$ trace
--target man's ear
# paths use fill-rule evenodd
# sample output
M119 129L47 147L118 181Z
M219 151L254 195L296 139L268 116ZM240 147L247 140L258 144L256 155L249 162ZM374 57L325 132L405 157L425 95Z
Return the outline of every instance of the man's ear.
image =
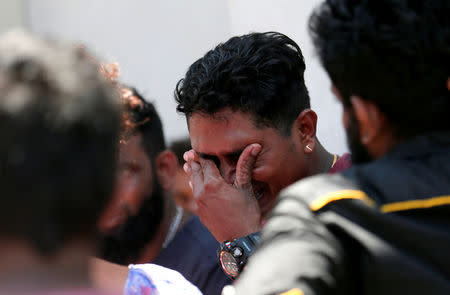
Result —
M309 109L304 109L298 116L293 125L293 134L298 140L305 154L309 154L313 152L315 148L316 138L317 114L313 110Z
M379 136L383 134L383 130L386 126L386 119L385 115L381 112L378 106L372 102L364 99L358 96L352 96L350 99L354 112L355 117L359 124L359 131L362 144L366 146L373 144L379 137Z
M160 184L165 191L172 190L175 184L176 178L176 173L178 166L178 162L177 158L173 152L169 150L165 150L158 154L155 160L156 175L157 175Z

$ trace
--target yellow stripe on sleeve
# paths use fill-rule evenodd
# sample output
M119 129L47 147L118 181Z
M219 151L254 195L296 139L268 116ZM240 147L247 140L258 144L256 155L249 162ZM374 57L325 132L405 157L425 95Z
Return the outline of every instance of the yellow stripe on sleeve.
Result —
M427 199L421 200L412 200L408 201L398 202L387 204L381 206L381 212L386 213L400 211L418 209L423 209L428 208L445 205L450 205L450 196L438 196L440 197L435 197Z
M342 190L340 191L332 192L320 197L312 202L310 205L310 209L313 211L316 211L322 208L328 204L335 201L346 199L357 199L362 201L369 206L373 207L376 203L368 197L363 191L357 190Z
M292 289L286 292L281 293L278 295L304 295L304 294L300 289L296 288L295 288L293 289Z
M446 195L444 196L434 197L427 199L422 199L397 202L385 204L380 207L380 211L383 213L388 213L393 212L410 210L419 209L425 209L440 206L446 205L450 205L450 195ZM357 199L362 201L371 207L375 207L375 202L366 195L363 191L359 190L341 190L326 194L318 198L309 204L312 211L317 211L324 207L330 203L341 200L350 199Z

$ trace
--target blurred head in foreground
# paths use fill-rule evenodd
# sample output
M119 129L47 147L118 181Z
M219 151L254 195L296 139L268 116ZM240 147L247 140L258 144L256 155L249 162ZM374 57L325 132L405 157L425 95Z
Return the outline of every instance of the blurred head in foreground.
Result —
M436 131L450 130L450 122L448 112L450 108L450 17L450 2L446 0L414 1L393 0L355 1L345 0L333 1L327 0L312 14L309 25L312 37L319 57L333 84L333 90L344 106L343 120L354 163L367 162L383 155L398 143L419 135L429 134Z
M10 32L0 37L0 209L0 255L2 263L0 267L0 289L8 290L9 294L31 290L58 290L88 286L87 270L87 259L91 250L97 219L112 191L115 173L117 140L120 120L118 95L109 82L99 75L98 67L87 54L86 50L52 41L39 39L22 32Z

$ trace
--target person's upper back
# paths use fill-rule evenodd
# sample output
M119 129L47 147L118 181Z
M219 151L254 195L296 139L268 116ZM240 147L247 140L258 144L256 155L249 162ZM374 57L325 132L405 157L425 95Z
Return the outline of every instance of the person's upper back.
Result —
M447 252L450 247L450 167L444 163L450 163L450 137L448 132L418 137L398 147L386 156L365 165L356 165L339 174L315 176L301 180L283 191L263 231L260 245L249 261L236 286L237 294L276 294L289 290L294 294L320 294L331 291L335 294L450 294L450 259Z
M366 231L375 236L379 243L375 243L373 239L362 236L356 238L363 248L363 253L367 256L360 262L367 270L364 276L368 286L384 294L396 290L400 292L408 290L409 294L422 292L439 295L444 290L450 291L450 258L446 253L450 247L450 167L450 152L450 133L442 132L418 137L408 143L401 145L384 157L367 165L357 166L343 173L344 177L350 180L376 204L376 209L358 216L358 210L335 208L344 211L343 216L358 223ZM376 273L376 277L371 277Z
M280 203L274 210L273 215L289 215L285 211L291 198L308 206L314 216L324 224L339 241L342 248L343 263L348 272L345 276L352 278L348 288L358 294L447 294L450 290L450 258L447 254L450 244L450 166L444 163L450 163L450 134L446 132L439 132L423 136L419 136L397 147L382 158L364 165L355 165L338 175L313 177L297 183L285 190L280 198ZM296 206L291 206L290 210L296 216L302 216L301 209L294 213ZM280 223L276 229L281 230ZM269 224L268 232L273 224Z

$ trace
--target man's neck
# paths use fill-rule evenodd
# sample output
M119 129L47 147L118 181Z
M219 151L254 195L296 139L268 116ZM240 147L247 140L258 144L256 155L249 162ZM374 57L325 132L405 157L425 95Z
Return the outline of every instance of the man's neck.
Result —
M311 167L309 171L309 176L322 173L328 173L328 172L332 167L335 161L334 156L334 155L328 152L321 144L318 140L316 141L315 150L313 156L311 160L312 162L310 166Z
M384 132L379 134L377 137L368 144L367 148L369 152L373 159L376 159L382 157L398 145L404 141L403 139L397 137L395 133L391 127L389 128L385 128Z
M71 242L66 246L50 257L44 257L38 254L24 242L18 241L1 241L0 246L0 294L12 294L33 291L46 291L76 289L85 289L91 286L88 273L88 258L92 250L90 244L85 242Z

